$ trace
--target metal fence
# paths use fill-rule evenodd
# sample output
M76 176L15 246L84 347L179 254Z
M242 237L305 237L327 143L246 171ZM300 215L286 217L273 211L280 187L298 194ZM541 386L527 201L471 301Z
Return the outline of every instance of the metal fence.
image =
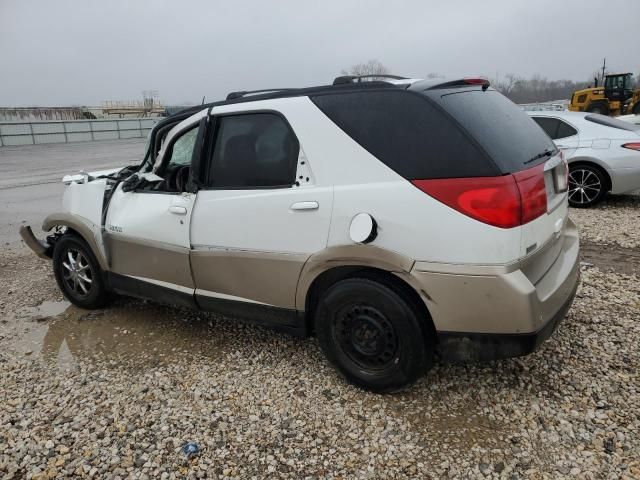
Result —
M115 139L144 138L161 118L132 118L130 119L107 119L85 120L53 121L25 122L0 122L0 146L77 142Z
M563 111L568 109L569 100L556 100L554 101L543 102L524 104L520 104L518 105L526 111Z

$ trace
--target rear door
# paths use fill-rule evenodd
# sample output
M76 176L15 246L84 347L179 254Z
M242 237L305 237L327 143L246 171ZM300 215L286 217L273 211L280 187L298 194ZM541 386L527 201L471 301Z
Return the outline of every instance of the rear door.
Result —
M317 186L312 168L292 127L283 114L273 111L229 112L216 116L214 111L211 153L207 161L205 186L199 189L192 217L191 240L192 245L191 260L198 302L202 307L220 310L233 301L291 310L295 310L295 296L298 279L303 266L310 255L326 247L333 199L333 186Z

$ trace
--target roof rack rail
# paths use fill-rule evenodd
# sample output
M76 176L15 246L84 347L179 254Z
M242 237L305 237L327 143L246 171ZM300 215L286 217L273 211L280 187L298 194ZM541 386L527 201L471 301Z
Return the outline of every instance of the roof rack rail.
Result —
M408 78L400 76L387 74L368 74L366 75L348 75L336 77L333 82L333 85L353 83L361 83L363 79L370 78L376 80L382 78L386 78L396 80L404 80Z
M267 93L271 93L298 90L294 88L269 88L271 89L266 89L247 91L237 91L231 92L227 95L226 100L230 100L243 97L247 95L256 94Z

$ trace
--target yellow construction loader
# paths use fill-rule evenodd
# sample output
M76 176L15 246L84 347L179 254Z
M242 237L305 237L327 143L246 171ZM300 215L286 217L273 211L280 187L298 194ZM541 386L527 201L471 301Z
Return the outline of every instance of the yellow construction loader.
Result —
M633 113L640 114L640 88L634 89L634 82L632 73L624 73L620 74L607 74L604 78L604 85L598 88L597 79L595 79L595 87L579 90L573 93L568 109L572 111L580 111L597 113L614 116Z

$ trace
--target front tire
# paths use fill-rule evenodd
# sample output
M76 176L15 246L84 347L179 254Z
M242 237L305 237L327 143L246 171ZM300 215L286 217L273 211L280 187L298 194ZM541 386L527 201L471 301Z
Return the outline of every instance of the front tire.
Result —
M568 197L569 205L576 208L587 208L596 204L602 200L607 191L606 180L603 174L598 168L588 165L571 165L569 171L569 182Z
M82 308L89 309L94 309L102 307L107 303L108 295L102 272L94 255L84 240L73 234L67 233L56 242L53 255L53 265L55 278L60 289L70 302Z
M398 391L411 385L432 366L434 347L433 335L415 306L403 294L381 283L365 278L352 278L337 282L321 296L316 310L315 325L318 341L326 356L349 381L358 386L378 393Z

